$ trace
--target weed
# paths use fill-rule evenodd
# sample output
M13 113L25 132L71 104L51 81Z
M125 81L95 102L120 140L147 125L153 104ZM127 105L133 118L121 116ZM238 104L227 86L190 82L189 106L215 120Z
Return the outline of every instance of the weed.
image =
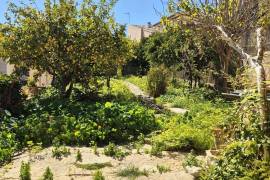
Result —
M161 174L171 171L171 169L170 168L163 165L157 165L157 169L160 174Z
M149 173L148 171L144 169L142 172L139 168L138 168L132 165L128 166L127 168L123 169L121 169L118 173L117 171L117 176L123 177L136 178L140 176L144 176L148 177Z
M85 164L79 164L75 163L74 165L78 168L79 168L87 170L97 170L107 167L112 167L112 164L109 162L105 162L107 163L101 163Z
M202 162L196 158L195 154L193 150L191 150L191 151L184 160L185 161L181 164L185 167L190 166L190 167L193 166L200 167L202 164Z
M44 172L42 180L53 180L53 174L50 168L48 167L47 166L45 173Z
M98 152L97 146L97 143L94 143L93 148L93 153L96 155L100 154Z
M82 162L82 155L80 151L81 150L78 150L76 156L76 162Z
M63 156L66 157L70 155L71 153L70 154L70 149L67 148L62 146L63 147L54 147L52 150L52 157L57 159L61 160Z
M21 162L23 163L21 163L20 172L20 180L31 180L30 165L29 161L28 163Z
M109 145L104 148L104 154L107 156L113 157L117 159L121 160L126 156L128 155L128 152L124 152L113 143L109 143Z
M162 152L164 148L164 146L160 143L154 143L152 146L151 150L150 151L150 155L160 157L158 156L162 156Z
M93 176L93 180L105 180L105 178L102 173L101 171L96 171Z

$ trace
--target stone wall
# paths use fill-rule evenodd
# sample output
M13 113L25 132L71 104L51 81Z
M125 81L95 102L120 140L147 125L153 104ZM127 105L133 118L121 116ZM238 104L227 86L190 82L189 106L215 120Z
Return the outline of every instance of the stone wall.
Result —
M9 75L13 72L14 68L14 66L7 63L0 59L0 73L4 74L8 74Z

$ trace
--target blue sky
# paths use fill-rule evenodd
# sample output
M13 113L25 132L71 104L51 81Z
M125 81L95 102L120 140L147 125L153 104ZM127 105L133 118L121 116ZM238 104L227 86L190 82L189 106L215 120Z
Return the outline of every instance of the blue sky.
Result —
M166 9L166 5L167 0L118 0L118 2L116 6L114 11L117 22L118 22L122 24L147 24L148 22L155 23L159 21L161 14L159 13L163 13ZM6 11L7 5L8 0L1 0L0 1L0 22L4 22L4 12ZM36 0L37 4L38 7L42 7L43 3L43 0ZM21 0L9 0L10 1L14 2L18 2ZM163 3L164 5L165 7L163 7Z

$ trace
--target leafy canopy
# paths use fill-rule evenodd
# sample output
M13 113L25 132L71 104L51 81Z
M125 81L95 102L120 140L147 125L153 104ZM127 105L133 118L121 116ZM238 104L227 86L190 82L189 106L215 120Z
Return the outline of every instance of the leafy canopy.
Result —
M0 43L0 47L3 47L0 56L8 60L13 64L26 66L30 68L36 69L40 72L47 72L54 77L54 85L65 91L68 85L73 83L88 82L91 77L96 76L102 76L106 74L110 68L114 68L119 61L128 51L127 40L122 40L124 35L124 28L118 25L114 20L111 12L116 0L102 0L98 1L88 0L83 0L79 6L75 0L62 0L56 1L46 0L44 3L44 10L37 9L32 5L24 5L18 6L13 3L10 3L8 12L7 23L0 28L0 34L4 35L3 39ZM121 51L121 53L116 53L116 51Z

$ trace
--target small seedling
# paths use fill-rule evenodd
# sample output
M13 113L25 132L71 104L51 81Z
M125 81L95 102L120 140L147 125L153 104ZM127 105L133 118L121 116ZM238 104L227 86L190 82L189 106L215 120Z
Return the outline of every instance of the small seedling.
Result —
M146 170L145 169L142 171L138 168L132 165L131 165L127 167L128 168L122 169L117 173L117 176L124 177L132 178L136 178L140 176L144 176L148 177L149 176L149 172Z
M31 180L30 165L29 161L28 163L21 162L23 163L21 163L20 172L20 180Z
M82 162L82 155L80 151L81 150L78 150L76 156L76 162Z
M142 147L143 146L139 143L135 143L135 146L137 154L140 154L140 151Z
M52 150L52 157L57 159L61 160L63 156L66 157L70 155L71 153L70 154L70 149L69 149L65 147L54 147Z
M162 152L164 148L163 149L163 145L159 143L155 143L155 145L154 143L150 151L150 155L159 157L162 156Z
M142 144L142 146L145 142L145 135L141 133L140 134L138 137L138 143Z
M48 167L47 166L45 173L44 172L42 180L53 180L53 174L50 168Z
M163 165L157 165L157 169L160 174L161 174L171 171L171 169L170 168Z
M96 156L97 155L99 154L97 148L97 143L94 143L93 148L93 152Z
M93 176L93 180L105 180L105 178L102 173L101 171L96 171Z
M109 145L104 148L104 153L107 157L108 156L118 159L119 160L121 160L130 153L126 152L124 152L113 143L109 143Z
M190 167L193 166L199 167L202 166L202 162L196 158L195 152L192 150L187 156L184 160L182 164L184 168L185 167L190 166Z
M78 168L79 168L87 170L97 170L107 167L112 167L112 164L109 162L105 162L107 163L101 163L85 164L79 164L75 163L74 165Z

